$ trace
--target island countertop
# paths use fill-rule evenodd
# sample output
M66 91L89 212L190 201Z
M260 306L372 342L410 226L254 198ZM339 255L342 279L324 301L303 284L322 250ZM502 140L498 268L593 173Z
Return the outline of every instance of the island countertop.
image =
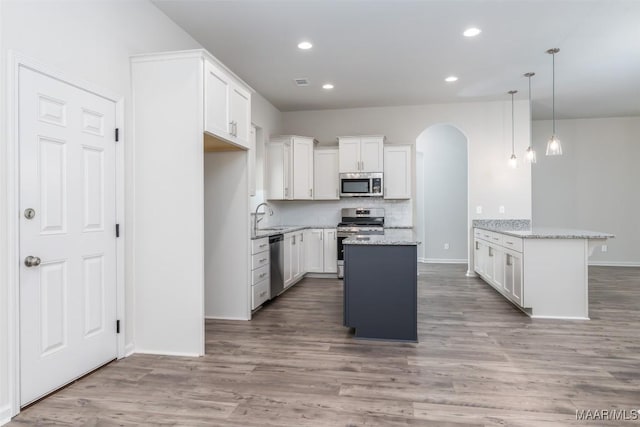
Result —
M586 230L575 229L555 227L532 227L528 229L513 230L506 227L483 225L476 225L475 228L496 232L519 238L532 239L606 239L616 237L612 234L603 232Z
M350 236L342 241L344 245L374 245L397 246L415 246L420 244L416 237L416 233L411 229L392 229L386 228L383 235L358 235Z

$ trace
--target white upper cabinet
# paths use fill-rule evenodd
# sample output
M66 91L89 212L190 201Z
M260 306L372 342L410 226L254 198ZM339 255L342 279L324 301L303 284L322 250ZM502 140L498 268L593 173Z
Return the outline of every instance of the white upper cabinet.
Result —
M314 200L339 200L339 168L338 149L316 149L314 152Z
M230 123L232 127L231 132L237 144L248 148L250 145L251 121L251 93L236 85L231 86L230 99Z
M410 199L412 191L412 145L385 145L384 150L384 199Z
M339 140L339 171L340 173L360 171L360 137L341 137Z
M205 61L205 131L217 135L228 135L230 123L229 116L229 92L230 81L225 73L216 67L210 61Z
M339 173L360 172L383 172L383 148L385 136L359 136L357 137L339 137Z
M266 149L267 154L265 175L267 180L267 200L312 200L314 191L314 172L313 149L315 140L309 137L293 136L282 136L272 138Z
M298 200L313 200L314 161L313 160L314 142L313 138L297 137L293 137L293 199Z
M210 61L205 60L205 79L204 83L205 97L205 131L219 138L245 148L249 149L250 145L251 119L251 92L233 78L230 73Z

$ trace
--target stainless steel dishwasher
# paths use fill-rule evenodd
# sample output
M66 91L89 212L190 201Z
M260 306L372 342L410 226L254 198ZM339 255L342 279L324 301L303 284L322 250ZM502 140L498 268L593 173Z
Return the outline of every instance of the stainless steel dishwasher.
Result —
M284 279L283 275L284 269L284 257L283 234L269 236L270 258L270 294L272 299L274 298L284 290Z

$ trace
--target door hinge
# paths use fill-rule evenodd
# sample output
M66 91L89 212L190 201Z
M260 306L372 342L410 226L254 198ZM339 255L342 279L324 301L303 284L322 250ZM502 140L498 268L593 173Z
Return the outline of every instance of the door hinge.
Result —
M120 319L116 320L116 333L119 334L120 332L120 320L118 320Z
M119 238L120 236L120 224L116 224L115 226L115 230L116 238Z
M118 142L119 140L119 128L116 128L115 131L115 141Z

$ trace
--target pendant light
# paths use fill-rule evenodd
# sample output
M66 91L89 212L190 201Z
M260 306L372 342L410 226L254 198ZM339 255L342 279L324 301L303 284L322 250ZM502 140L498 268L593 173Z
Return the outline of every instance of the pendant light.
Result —
M546 155L549 156L562 155L562 150L561 143L559 139L556 134L555 117L555 55L559 52L560 48L554 48L546 51L547 53L552 55L552 111L552 125L553 123L552 135L547 144L546 151Z
M511 108L512 128L511 126L512 134L512 152L511 156L509 160L509 165L513 168L517 168L518 164L516 155L515 154L515 144L514 121L514 95L519 91L515 90L512 90L508 92L511 96Z
M537 162L536 153L533 147L532 134L532 109L531 86L531 78L536 74L533 72L528 72L523 75L528 78L528 93L529 111L530 115L529 120L529 145L526 151L525 158L527 162L533 164Z

